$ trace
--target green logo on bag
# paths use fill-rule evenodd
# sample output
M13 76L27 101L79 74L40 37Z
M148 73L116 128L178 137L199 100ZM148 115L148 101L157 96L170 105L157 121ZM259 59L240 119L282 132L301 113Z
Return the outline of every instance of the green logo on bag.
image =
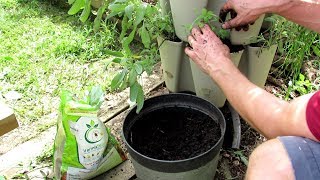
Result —
M87 142L92 144L93 143L99 142L103 137L103 132L98 128L98 124L94 124L96 123L92 120L91 119L90 124L86 124L86 125L88 129L85 134L85 139Z

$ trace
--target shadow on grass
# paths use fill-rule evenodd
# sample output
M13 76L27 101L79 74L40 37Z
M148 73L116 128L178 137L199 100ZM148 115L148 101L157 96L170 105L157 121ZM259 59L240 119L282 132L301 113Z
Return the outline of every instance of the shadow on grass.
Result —
M83 26L84 23L83 23L79 21L79 17L75 16L68 15L68 8L70 7L65 4L63 6L62 1L64 0L17 0L15 6L10 6L10 1L7 1L7 3L4 3L3 8L9 12L11 11L15 11L15 13L10 15L12 20L17 19L15 20L19 20L25 18L43 18L45 17L50 18L50 21L55 24L61 24L68 23L72 28L79 29L79 26ZM19 8L19 11L14 9ZM15 1L10 0L13 2Z

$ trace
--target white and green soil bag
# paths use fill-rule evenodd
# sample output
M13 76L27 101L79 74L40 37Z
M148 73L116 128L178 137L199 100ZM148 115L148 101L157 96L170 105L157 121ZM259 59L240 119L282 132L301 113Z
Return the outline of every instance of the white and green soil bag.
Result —
M85 99L80 101L75 101L72 94L67 91L63 91L61 96L60 111L60 115L58 119L57 135L56 136L54 146L54 174L57 179L90 179L109 170L124 161L126 158L117 141L110 133L110 129L106 127L104 123L99 120L97 116L98 111L103 100L103 90L99 87L93 87Z

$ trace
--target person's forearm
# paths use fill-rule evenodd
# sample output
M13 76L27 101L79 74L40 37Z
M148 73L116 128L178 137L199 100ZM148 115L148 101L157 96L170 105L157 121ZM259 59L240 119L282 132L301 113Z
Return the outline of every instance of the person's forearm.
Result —
M240 115L251 125L257 130L265 136L269 138L278 136L281 132L281 128L280 124L276 122L283 118L286 113L284 113L288 104L287 102L279 99L253 84L243 76L239 70L232 66L229 66L231 70L220 72L214 72L210 75L216 82L224 92L228 100Z
M320 33L320 0L272 0L280 4L279 1L285 1L284 5L275 7L271 9L268 10L269 12L278 14L296 23L306 27Z

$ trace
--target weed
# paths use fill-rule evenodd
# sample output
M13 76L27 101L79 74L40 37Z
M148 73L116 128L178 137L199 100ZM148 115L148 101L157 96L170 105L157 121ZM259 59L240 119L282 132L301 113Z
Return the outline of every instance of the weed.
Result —
M247 167L248 165L248 161L247 157L243 155L242 151L234 151L233 153L239 157L242 163L243 162Z
M49 162L49 165L52 165L52 161L51 161L53 157L53 146L46 146L43 150L41 154L40 155L36 157L36 163L39 164L43 164L44 162L47 163Z
M300 74L302 65L304 61L308 60L315 55L319 54L319 46L320 48L319 41L320 35L299 25L292 22L288 21L281 17L277 16L273 16L274 20L273 19L274 24L270 31L270 32L274 37L275 42L278 42L278 50L280 57L284 62L281 68L283 75L284 75L293 79L298 79Z
M301 95L304 95L314 91L318 89L317 88L316 85L312 83L308 80L307 80L303 74L299 74L299 78L295 81L294 82L290 81L289 80L288 89L285 98L287 100L289 99L291 92L297 92Z

